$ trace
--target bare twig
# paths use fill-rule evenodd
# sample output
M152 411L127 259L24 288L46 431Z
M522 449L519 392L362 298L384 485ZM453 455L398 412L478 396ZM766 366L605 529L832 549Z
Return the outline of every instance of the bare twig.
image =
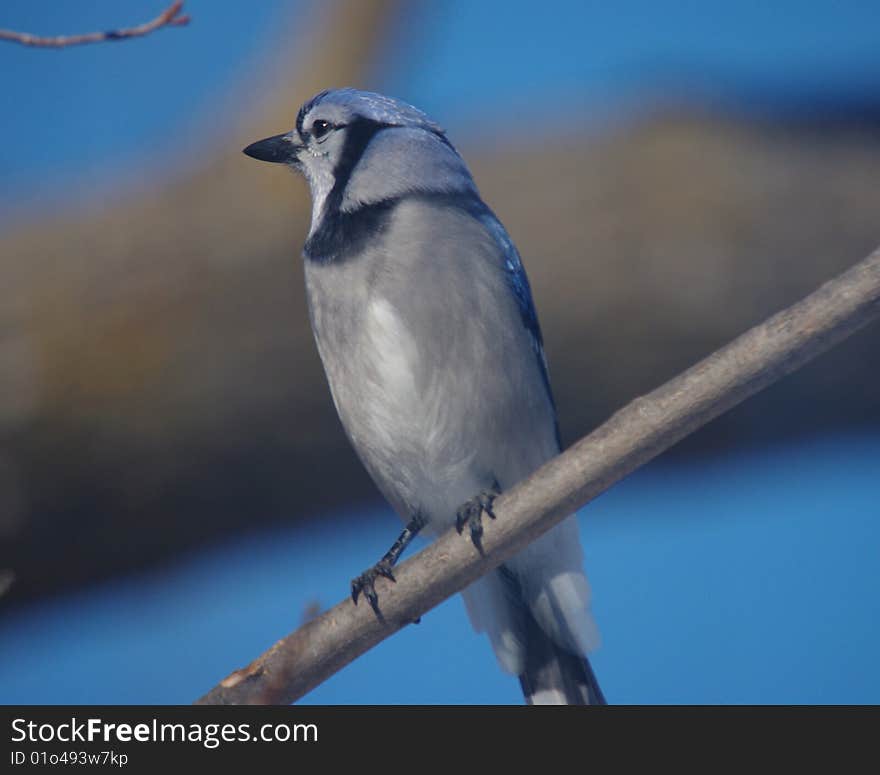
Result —
M545 531L693 431L799 367L880 316L880 248L868 258L791 307L770 318L655 391L630 403L602 426L495 501L497 519L484 521L483 556L465 539L452 529L395 571L397 584L385 583L378 592L385 622L380 622L367 605L356 606L348 599L283 639L247 667L234 673L199 700L199 704L290 703L375 645L516 553Z
M173 26L185 26L190 22L191 16L180 13L184 4L183 0L177 0L157 17L150 21L135 27L116 30L75 35L44 37L12 30L0 29L0 40L19 43L26 46L54 48L61 48L76 45L108 41L114 41L144 36L164 27Z

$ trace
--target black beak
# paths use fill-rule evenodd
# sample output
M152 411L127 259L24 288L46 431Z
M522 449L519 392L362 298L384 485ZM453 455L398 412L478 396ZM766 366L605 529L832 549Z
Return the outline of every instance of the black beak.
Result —
M246 155L258 160L275 163L291 163L297 159L297 153L300 149L299 145L294 144L289 134L281 134L258 141L246 147L243 151Z

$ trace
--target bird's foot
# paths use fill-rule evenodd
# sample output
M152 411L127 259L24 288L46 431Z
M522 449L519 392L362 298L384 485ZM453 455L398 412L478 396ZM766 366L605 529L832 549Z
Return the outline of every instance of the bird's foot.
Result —
M468 527L471 539L478 551L483 554L481 539L484 531L482 523L482 515L484 511L490 518L495 519L493 508L494 502L500 492L497 484L491 489L482 491L459 508L456 517L456 529L459 534L463 533L465 527Z
M384 620L378 605L378 596L375 589L375 582L378 577L383 577L392 582L397 582L392 569L405 549L426 523L426 520L418 510L404 528L400 535L379 562L356 578L351 581L351 597L356 606L361 593L367 599L380 622Z
M375 565L351 581L351 597L356 606L361 593L370 604L377 617L382 618L378 603L378 595L375 589L376 578L383 577L392 582L396 581L392 571L392 564L384 558Z

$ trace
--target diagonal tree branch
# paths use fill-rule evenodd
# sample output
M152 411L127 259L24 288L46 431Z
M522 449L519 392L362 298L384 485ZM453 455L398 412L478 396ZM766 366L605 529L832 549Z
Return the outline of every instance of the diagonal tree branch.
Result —
M185 26L190 22L191 16L180 13L184 4L183 0L177 0L157 17L145 23L135 27L102 32L96 32L77 35L43 37L11 30L0 29L0 40L19 43L26 46L52 48L61 48L76 45L108 41L113 41L144 36L164 27L171 26Z
M381 622L367 605L356 606L348 599L283 639L248 666L231 674L201 699L198 704L291 703L369 649L519 551L531 541L669 447L709 421L798 368L880 316L880 248L870 256L798 303L760 324L655 391L630 403L594 432L551 461L495 502L496 520L486 520L482 557L468 540L451 530L394 571L398 582L380 585Z

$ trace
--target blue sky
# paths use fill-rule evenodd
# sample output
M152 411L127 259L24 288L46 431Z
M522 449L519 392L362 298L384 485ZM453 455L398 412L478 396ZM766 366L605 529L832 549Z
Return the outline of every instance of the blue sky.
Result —
M0 123L0 201L36 196L39 201L60 199L104 179L146 179L169 171L169 160L182 161L177 148L188 145L193 132L234 120L236 105L224 103L230 89L242 92L249 76L255 72L280 20L287 18L287 4L275 0L246 4L221 1L191 0L185 4L194 19L188 27L162 30L146 38L54 50L28 49L9 44L0 45L0 72L4 72L3 105L4 120ZM6 0L0 9L0 26L44 34L82 32L128 26L153 18L167 3L163 0L93 0L83 3L32 0Z
M875 2L687 2L664 4L642 0L606 3L565 0L543 4L536 14L533 1L477 2L446 0L413 4L396 27L365 86L387 91L425 108L452 131L456 141L492 137L500 131L524 135L572 132L572 127L632 105L672 95L714 100L732 96L781 106L871 97L880 92L880 50L875 41L880 13ZM187 162L183 149L194 135L216 134L260 103L272 86L254 75L279 46L302 46L307 67L308 38L290 35L309 17L313 2L273 0L247 4L230 0L187 0L193 23L187 28L165 30L144 39L52 51L0 45L0 72L4 73L0 152L0 204L57 201L107 179L142 180ZM92 0L88 4L49 0L6 0L0 10L0 26L47 34L125 26L151 18L165 5L164 0Z

